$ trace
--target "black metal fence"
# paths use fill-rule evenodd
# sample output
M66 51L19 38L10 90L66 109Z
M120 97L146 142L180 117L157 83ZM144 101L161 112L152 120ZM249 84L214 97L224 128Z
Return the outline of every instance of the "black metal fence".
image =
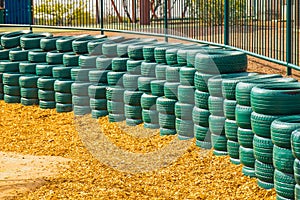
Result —
M87 29L94 29L104 31L118 31L145 34L153 34L161 36L196 41L239 49L244 51L251 55L258 57L287 66L287 73L290 74L292 68L300 70L300 11L300 3L296 0L87 0L31 0L32 7L31 11L32 21L29 26L36 27L45 27Z

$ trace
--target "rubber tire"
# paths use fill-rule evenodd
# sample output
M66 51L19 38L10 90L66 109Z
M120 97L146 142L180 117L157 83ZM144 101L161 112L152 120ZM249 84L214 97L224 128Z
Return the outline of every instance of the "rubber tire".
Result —
M70 53L64 53L63 58L63 64L66 66L78 66L79 64L79 55L76 54L72 52L68 52Z
M126 104L125 103L124 110L126 119L137 119L141 120L142 118L142 107L140 106L134 106Z
M209 109L208 105L208 101L210 94L208 92L204 92L197 90L196 90L194 95L195 101L195 106L203 109L207 109L207 110Z
M253 148L253 144L254 132L253 134L252 129L243 129L239 127L238 130L237 135L238 133L238 141L241 146L248 148Z
M54 83L54 91L56 92L67 93L71 93L71 85L75 82L71 80L59 79L61 80L56 80Z
M221 116L210 115L209 118L209 125L211 133L217 135L223 135L225 138L225 122L226 118Z
M36 67L37 63L21 62L19 64L19 72L23 74L36 74ZM44 62L43 64L45 64Z
M39 89L38 92L38 99L41 101L55 101L55 92L53 91L47 90L43 90Z
M33 49L40 48L40 40L43 38L50 38L52 37L52 33L32 33L30 34L26 34L21 36L20 39L20 47L24 49Z
M186 107L190 106L192 110L193 111L187 110L185 110L185 114L186 118L190 117L191 114L189 113L192 113L192 117L194 124L201 126L208 127L209 125L209 120L210 112L208 110L199 108L194 106L190 104L186 104L185 103ZM180 104L177 102L175 105L175 114L176 114L176 105ZM179 119L180 118L182 117L176 115Z
M225 134L228 140L235 141L237 142L238 140L238 127L236 121L227 119L225 121Z
M36 67L36 75L41 76L53 76L52 72L53 68L58 66L59 65L55 65L41 64L37 64Z
M293 131L300 128L300 115L294 115L296 116L291 116L283 117L279 118L272 122L271 127L271 134L272 142L276 145L283 148L291 148L291 136Z
M80 96L72 95L72 104L75 106L90 106L90 98L87 96Z
M209 74L204 74L197 71L195 74L194 79L194 84L196 89L200 91L206 92L210 92L208 90L208 85L207 87L208 81L208 80L214 76L215 75Z
M240 146L238 142L230 140L228 140L227 143L227 148L228 154L231 158L238 159L239 159L239 148Z
M247 176L251 178L256 177L254 168L249 167L245 166L243 166L242 171L243 175Z
M90 85L88 88L88 95L90 98L97 99L106 99L106 96L107 86L103 85L98 85L100 84L97 85L93 84L95 85Z
M272 164L268 164L261 162L257 160L255 160L255 169L256 177L261 181L269 183L273 183L274 181L274 173L275 169L273 165Z
M4 72L2 73L9 72L18 72L19 70L19 62L12 62L8 60L1 60L0 63L0 72Z
M124 93L124 103L129 105L136 106L141 106L141 97L143 94L143 92L139 91L130 91L126 90Z
M24 76L20 76L19 79L19 86L25 88L37 88L37 82L39 78L39 76L33 75L22 75Z
M157 106L156 105L156 101L158 97L159 96L149 95L144 93L141 97L141 106L143 109L150 110L156 110Z
M203 141L211 143L211 134L209 128L207 127L196 125L194 123L194 137L199 141Z
M159 113L159 123L161 128L170 129L176 129L176 124L175 126L176 122L175 124L176 119L175 115L169 114L167 114Z
M92 117L93 118L97 119L108 115L108 114L107 110L93 110L91 111Z
M238 104L236 107L235 112L236 117L236 121L239 127L246 129L251 129L251 115L252 111L253 111L251 107L247 106L243 106Z
M180 76L179 74L181 67L173 66L168 66L166 69L165 74L166 72L166 81L169 82L180 82Z
M292 132L291 141L291 146L293 154L295 158L300 159L300 149L299 151L300 147L300 130L298 129Z
M178 100L182 103L191 104L195 104L195 96L194 98L195 91L195 87L193 86L179 85L178 88Z
M20 87L18 86L12 86L4 85L3 89L3 93L6 95L13 96L18 96L22 95L20 93Z
M74 115L77 116L81 116L91 113L91 110L89 106L75 106L73 107Z
M121 72L126 71L127 67L127 65L126 64L129 59L130 58L113 58L112 61L112 70L116 72Z
M108 100L107 103L107 109L110 114L125 114L124 106L125 108L125 106L123 102L117 102Z
M212 133L211 136L212 147L216 150L219 151L227 152L227 140L226 136L222 135L216 135Z
M22 74L15 72L6 72L8 73L3 73L2 82L4 85L15 86L19 86L19 79L22 75Z
M295 159L294 162L293 167L294 173L294 177L297 184L299 185L300 181L300 161L299 159Z
M32 49L34 50L30 50L28 53L28 61L32 63L44 63L46 62L46 58L47 52L40 49Z
M157 111L162 114L165 114L174 115L175 118L175 104L177 101L173 99L169 99L164 97L158 97L156 101L156 103Z
M274 173L274 186L276 193L277 194L283 197L287 198L294 199L294 194L295 182L293 174L290 174L282 172L276 169Z
M72 104L72 94L68 93L65 93L55 92L55 101L56 103L65 104Z
M103 56L100 56L96 58L96 68L100 70L112 70L112 58L108 58Z
M197 54L195 58L195 69L203 73L220 74L225 74L238 72L242 72L246 71L247 67L247 56L245 53L238 51L229 50L225 50L221 49L221 50L216 49L215 51L210 51L206 53Z
M79 67L72 67L71 72L71 79L74 81L85 82L89 82L89 75L88 77L89 72L93 69L82 69Z
M25 106L29 106L38 105L39 103L39 99L33 99L21 98L20 103Z
M46 101L40 100L39 103L39 107L42 109L52 109L56 108L56 104L55 101Z
M56 80L57 79L55 79L51 77L40 77L37 82L37 87L42 90L54 90L54 84Z
M251 91L251 106L253 110L258 113L262 113L272 115L285 115L300 114L300 83L286 83L284 84L274 84L270 85L258 86L254 87Z
M282 172L287 173L294 174L294 170L293 168L294 162L294 158L291 149L288 149L276 146L277 145L274 145L273 150L273 164L276 169Z
M173 135L177 134L176 129L172 129L160 128L160 136L164 136Z
M52 75L54 78L61 79L71 79L71 71L72 67L68 67L65 66L61 67L53 67L52 70Z
M115 122L120 122L125 120L126 119L124 114L115 114L109 113L108 116L109 122L112 122L110 123Z
M167 98L177 100L178 98L178 88L180 85L180 83L178 82L166 82L164 85L164 96Z
M151 63L146 62L142 62L141 67L141 75L147 77L154 77L156 76L155 71L155 70L157 63L153 63L149 62Z
M247 167L254 168L255 166L255 160L254 153L253 149L249 148L247 148L240 146L239 151L239 156L241 164L242 164Z
M253 146L255 159L256 159L261 162L272 164L273 162L273 144L271 139L269 138L265 138L255 135L254 134L253 142Z
M212 115L220 116L224 116L224 99L223 97L209 96L208 101L208 106L209 110Z
M107 100L105 99L96 99L90 98L90 106L92 110L107 110Z
M226 118L232 120L236 120L235 113L235 111L237 104L236 100L231 100L225 99L223 103L224 115Z
M96 62L97 56L91 56L84 54L85 55L80 55L78 61L78 65L83 69L92 68L96 68Z
M178 138L182 140L190 139L194 137L194 133L193 122L192 120L184 120L176 118L176 129L178 134Z
M73 109L73 105L71 104L66 104L56 103L56 110L58 113L71 112Z
M168 65L163 64L160 64L156 65L155 71L156 77L158 80L166 80L166 70L168 66Z
M124 76L125 72L116 72L110 71L109 73L108 71L107 77L107 81L109 85L114 85L123 86L123 74Z
M153 82L152 80L150 84L151 90L151 94L157 96L164 96L164 84L167 82L164 80L153 80Z
M1 37L1 46L2 46L6 49L8 49L20 46L20 40L21 36L23 36L25 34L29 34L32 32L28 30L24 31L26 30L22 31L17 31L8 33L2 36Z
M56 50L56 41L62 37L60 36L54 36L56 37L46 38L41 38L40 43L40 48L45 51L49 51Z
M107 75L109 71L107 70L91 70L88 75L89 77L89 81L94 84L100 83L107 84Z
M130 74L134 74L139 75L141 74L141 65L143 61L141 60L128 60L126 64L126 68L128 73Z
M20 93L22 98L31 99L38 99L38 88L22 88L21 86Z
M46 61L48 64L52 64L54 65L59 64L63 64L63 56L64 54L60 52L56 51L51 51L47 53L46 57Z
M21 99L21 97L19 96L13 96L5 94L4 95L4 102L7 103L20 103Z
M88 96L88 89L91 84L92 83L78 82L74 82L71 86L71 91L72 95L79 96Z
M107 87L106 94L106 99L112 101L119 102L123 102L124 100L124 92L125 92L124 88L116 86L109 86L111 87Z
M149 110L143 109L142 112L142 118L145 123L158 124L159 122L159 116L158 118L159 113L155 110Z
M28 50L24 50L21 48L15 48L11 50L10 49L9 56L9 60L13 62L20 61L27 61L28 59L28 52L29 52Z
M127 73L123 75L123 85L126 90L134 91L138 90L138 78L142 76L138 75L132 74L127 74Z

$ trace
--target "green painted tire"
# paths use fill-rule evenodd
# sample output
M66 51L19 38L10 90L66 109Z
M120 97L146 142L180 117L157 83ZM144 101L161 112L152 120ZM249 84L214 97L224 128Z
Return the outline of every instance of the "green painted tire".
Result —
M243 165L242 171L243 175L248 176L251 178L254 177L256 177L255 173L255 169L250 167L244 166Z
M242 164L247 167L254 168L255 166L255 160L254 153L253 149L249 148L247 148L240 146L239 151L239 156L241 164Z
M33 99L21 98L20 103L25 106L27 106L38 105L39 103L39 99Z
M255 159L256 159L261 162L266 163L272 164L273 162L273 146L274 146L271 139L269 138L265 138L255 135L253 139L253 146Z
M151 92L151 81L156 80L156 78L152 77L139 77L138 80L138 87L139 91L147 92Z
M120 122L126 120L125 115L123 114L115 114L109 113L108 116L109 122Z
M155 74L157 79L160 80L166 80L166 70L168 66L169 65L161 64L157 64L155 70Z
M91 70L88 75L89 77L89 81L94 84L100 83L107 84L108 80L107 82L107 75L109 71L107 70Z
M204 92L197 90L195 90L194 99L195 97L195 106L203 109L207 109L207 110L209 109L208 105L208 101L210 94L208 92Z
M225 137L225 122L226 118L221 116L210 115L209 118L209 125L211 133L217 135L221 135Z
M89 72L93 69L82 69L79 67L72 67L71 72L71 79L74 81L85 82L89 82Z
M54 101L48 101L40 100L39 103L39 107L42 109L52 109L56 108L56 102Z
M92 117L93 118L97 119L108 115L108 114L107 110L93 110L91 111Z
M23 74L36 74L36 67L37 63L21 62L19 64L19 72ZM47 63L42 63L45 64Z
M54 91L46 90L39 89L37 95L39 96L37 96L40 101L55 101L55 93Z
M251 129L251 115L252 111L253 111L251 107L247 106L243 106L238 104L236 107L235 112L236 117L236 121L239 127L246 129Z
M276 169L282 172L287 173L293 174L294 172L293 166L294 164L294 158L291 149L288 149L276 146L277 145L274 145L273 150L273 164Z
M196 71L194 68L182 67L180 70L179 75L180 73L180 83L181 85L194 86L194 78Z
M19 86L19 79L22 75L22 74L15 72L6 72L8 73L3 73L2 83L5 85L14 86Z
M7 33L1 36L1 46L2 46L6 49L8 49L20 46L20 38L24 35L29 34L32 32L30 31L25 30L23 31L7 32Z
M159 122L159 116L158 118L159 113L155 110L149 110L143 109L142 112L142 118L145 123L158 124Z
M119 102L123 102L124 100L124 92L125 92L124 88L116 86L111 86L106 88L106 99L112 101Z
M78 66L79 64L79 55L76 54L72 52L67 52L69 53L64 53L63 58L63 64L66 66Z
M28 52L29 52L28 50L24 50L21 48L15 48L11 50L10 49L9 56L9 60L13 62L18 61L27 61L28 59Z
M64 79L58 79L60 80L56 80L54 83L54 90L55 92L66 93L71 93L71 86L74 82L75 81Z
M187 109L183 110L184 112L184 118L181 119L189 119L189 118L191 115L192 112L192 119L194 123L195 124L201 126L208 127L209 125L209 119L210 113L208 110L195 107L191 104L183 104L186 108ZM180 105L183 103L178 103L178 101L175 105L175 113L178 118L181 118L182 113L181 115L176 114L178 113L178 112L176 108L176 105Z
M173 66L169 66L167 67L166 68L166 72L165 70L166 76L166 81L169 82L179 82L180 80L180 76L179 74L181 67Z
M126 90L134 91L138 90L138 78L142 76L138 75L132 74L124 74L123 77L123 85Z
M139 91L130 91L126 90L124 93L124 103L129 105L136 106L140 106L141 104L141 97L143 94L143 92Z
M274 173L274 187L277 195L281 196L285 198L294 199L295 195L294 194L294 189L296 184L293 174L290 174L282 172L276 169Z
M125 106L123 102L116 102L108 100L107 103L107 109L110 114L125 114L124 108Z
M111 71L107 73L107 80L108 84L113 86L114 85L123 86L123 74L124 76L125 72L117 72Z
M166 82L164 85L164 96L167 98L177 100L178 98L178 88L180 85L180 83L178 82Z
M192 120L184 120L176 118L176 122L175 126L178 134L179 139L190 139L194 137L194 124Z
M58 64L63 64L63 56L64 54L60 52L56 51L51 51L47 53L46 56L46 62L49 64L55 65Z
M141 65L143 61L144 60L128 60L126 64L126 68L128 73L131 74L135 74L140 75L141 73Z
M140 106L134 106L126 104L125 104L124 108L125 116L127 119L137 119L141 120L142 118L142 107Z
M74 115L77 116L81 116L91 113L91 110L89 106L75 106L73 107Z
M71 87L71 91L72 95L79 96L88 96L88 89L91 84L92 83L79 82L75 82L73 83L72 83Z
M96 68L96 62L97 56L92 56L84 54L82 55L80 55L78 61L78 65L83 69Z
M300 133L299 129L296 130L292 132L291 141L291 146L293 154L295 158L300 159Z
M126 71L127 67L127 60L128 62L129 58L113 58L112 61L112 70L117 72L121 72Z
M30 34L26 34L21 36L20 39L20 47L24 49L33 49L40 48L40 42L42 38L50 38L52 37L52 33L32 33Z
M20 87L18 86L12 86L4 85L3 89L3 93L6 95L13 96L18 96L22 95L20 93Z
M252 129L243 129L239 127L238 130L237 135L238 133L238 141L241 146L248 148L253 148L253 144L254 132L253 134Z
M64 66L60 67L53 67L52 70L52 75L54 78L61 79L71 79L71 71L72 67L69 67Z
M108 58L103 56L100 56L96 58L96 68L100 70L112 70L112 58Z
M232 100L224 99L223 106L224 112L224 116L228 119L232 120L236 120L235 113L236 106L237 104L236 100Z
M31 99L38 99L38 88L22 88L21 86L20 93L22 98Z
M42 90L54 90L54 84L56 80L55 78L51 77L40 77L37 82L37 87Z
M60 65L55 65L41 64L37 64L36 67L36 75L41 76L53 76L53 68L55 67L62 66Z
M216 150L218 151L227 152L227 139L225 135L216 135L212 133L211 136L212 147Z
M144 93L141 97L141 105L143 109L150 110L156 110L156 101L158 97L158 96L151 95L147 94Z
M160 128L160 135L163 136L173 135L177 134L176 129L172 129Z
M175 128L176 126L176 122L175 124L176 119L175 115L167 114L159 113L159 123L161 128L170 129L177 129Z
M151 63L146 62L142 62L141 65L141 75L147 77L154 77L156 76L155 71L155 69L157 65L157 63L149 62Z
M196 89L200 91L207 92L208 92L208 88L207 83L208 85L208 80L214 76L215 75L209 74L204 74L197 71L195 74L194 79L194 84Z
M256 177L261 181L269 183L273 183L274 181L274 173L275 169L273 165L274 164L269 164L261 162L257 160L255 160L255 169Z
M291 136L293 131L300 128L300 115L293 115L295 116L291 116L283 117L279 118L272 122L271 127L271 137L274 144L280 147L285 148L291 148Z
M173 99L169 99L164 97L158 97L156 101L156 103L157 111L162 114L165 114L174 115L175 118L175 104L177 101Z
M223 97L209 96L208 101L208 106L209 110L212 115L220 116L224 116L224 99Z
M132 119L126 118L126 125L129 126L136 126L143 123L144 122L140 119Z
M182 103L191 104L195 104L195 96L194 98L195 91L195 87L193 86L179 85L178 88L178 100Z
M72 104L72 94L69 93L65 93L55 92L55 102L61 104Z
M1 60L0 63L0 72L4 73L7 72L18 72L19 70L19 62L12 62L8 60Z
M25 88L37 88L37 82L39 78L39 76L33 75L22 75L24 76L20 76L19 79L19 86Z
M159 96L164 96L164 84L167 82L164 80L154 80L150 82L151 91L152 95Z
M72 95L72 102L74 106L90 106L90 98L87 96L80 96Z
M34 50L30 50L28 53L28 61L32 63L44 63L46 62L46 58L47 52L42 50L43 49L32 49Z
M73 105L71 104L66 104L56 103L56 110L58 113L71 112L73 109Z
M237 121L226 119L225 122L225 134L228 140L235 141L237 142L238 140L238 126L236 122Z
M245 53L237 51L220 49L222 50L218 50L210 51L206 53L197 54L195 58L195 69L203 73L220 74L225 74L238 72L242 72L246 71L247 67L247 56Z
M5 94L4 95L4 102L7 103L20 103L21 99L21 97L19 96L13 96Z
M227 143L227 148L228 154L231 158L238 159L239 159L239 150L240 146L238 142L230 140L228 140Z
M199 141L203 141L211 143L211 135L210 131L208 127L201 126L194 124L194 137Z
M90 98L90 106L92 110L107 110L107 100L105 99L96 99Z
M56 50L56 41L62 37L60 36L56 36L54 37L47 37L41 38L40 43L40 48L44 51L49 51Z
M107 86L98 84L99 85L97 85L93 84L95 85L90 85L88 89L88 95L90 98L97 99L106 99L106 96Z

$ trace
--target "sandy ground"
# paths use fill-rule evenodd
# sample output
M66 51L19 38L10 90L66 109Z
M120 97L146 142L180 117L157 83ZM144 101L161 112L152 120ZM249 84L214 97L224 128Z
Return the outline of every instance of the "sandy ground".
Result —
M25 155L14 153L0 152L0 199L8 199L12 198L16 195L29 191L41 186L45 183L44 177L55 176L61 168L67 169L68 165L67 163L69 160L65 158L52 156L39 156Z

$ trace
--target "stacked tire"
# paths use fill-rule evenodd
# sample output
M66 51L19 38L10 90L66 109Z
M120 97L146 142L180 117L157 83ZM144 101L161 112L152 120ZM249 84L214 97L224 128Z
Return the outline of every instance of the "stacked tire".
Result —
M71 87L74 82L73 80L69 79L65 79L61 78L63 79L59 79L54 82L55 99L56 105L56 111L59 113L66 112L70 112L73 110L72 97Z
M226 118L224 114L224 98L222 92L222 80L229 79L254 75L250 73L233 73L231 74L226 74L218 75L213 77L208 80L208 88L210 95L208 99L208 106L210 114L209 119L209 126L211 134L211 139L214 150L214 155L227 155L228 153L227 145L230 147L230 153L232 157L231 161L234 163L238 163L238 158L239 160L238 153L239 145L237 141L232 140L227 144L227 139L225 132L225 124ZM235 122L230 124L232 127L232 132L235 132Z
M294 178L294 167L295 165L296 175L299 170L297 166L298 160L295 160L292 151L291 141L297 138L295 133L292 138L292 132L300 128L300 115L296 115L290 116L280 118L272 122L271 127L271 138L274 145L273 150L273 163L275 168L274 179L274 185L278 199L279 198L295 199L295 195L294 189L296 184L295 180L299 180Z
M123 86L123 76L126 72L127 65L126 64L128 59L130 58L121 58L117 57L112 59L112 71L109 71L107 75L108 85L109 85L107 91L106 95L107 101L107 108L109 115L109 121L112 122L118 122L123 121L127 118L125 117L124 92L125 90Z
M54 83L56 79L51 76L42 76L44 77L40 77L37 82L38 92L39 105L41 109L52 109L56 108L55 95L54 87Z
M39 104L38 93L37 82L39 77L35 75L22 75L24 76L20 76L19 80L21 99L20 103L26 106L37 105Z
M255 172L258 179L258 185L263 188L269 189L274 187L274 180L275 182L275 189L282 192L280 196L286 196L283 193L287 193L288 188L282 187L283 181L289 181L285 179L289 176L283 172L274 169L274 166L282 170L282 166L278 167L282 163L277 159L282 151L285 156L287 161L288 159L289 149L285 150L276 145L274 149L274 155L277 155L273 159L273 149L274 145L271 136L271 125L274 120L286 115L300 114L300 83L285 83L283 84L268 84L255 86L251 91L251 107L253 111L251 114L251 122L252 130L254 134L253 144L255 160Z
M19 77L23 75L17 72L6 72L8 73L3 73L3 78L4 94L4 101L7 103L20 103L21 99L20 87L19 82Z
M275 75L259 75L253 79L241 80L236 86L236 99L237 103L235 113L236 120L238 127L238 141L240 145L240 152L239 150L240 161L243 166L243 171L242 169L243 174L249 176L253 177L255 176L259 177L260 171L264 168L260 168L260 166L264 166L267 169L272 169L273 166L259 165L260 163L256 162L254 155L253 144L254 132L252 131L251 116L252 111L250 97L251 89L258 84L282 82L287 82L294 81L294 79L284 79L279 75L273 74ZM255 163L258 163L258 167L256 171L255 167Z
M294 179L296 183L294 190L294 197L295 199L299 199L300 197L300 155L299 151L300 139L300 130L298 129L296 129L296 130L292 132L291 141L291 147L294 158L295 158L293 167L294 171Z
M13 72L18 72L19 70L19 63L17 62L12 62L8 60L1 60L0 63L0 98L1 100L4 99L5 94L4 89L3 75L4 73ZM15 91L16 92L17 92L16 88ZM8 87L7 85L6 88ZM9 93L11 92L6 92ZM9 95L8 93L7 95Z

